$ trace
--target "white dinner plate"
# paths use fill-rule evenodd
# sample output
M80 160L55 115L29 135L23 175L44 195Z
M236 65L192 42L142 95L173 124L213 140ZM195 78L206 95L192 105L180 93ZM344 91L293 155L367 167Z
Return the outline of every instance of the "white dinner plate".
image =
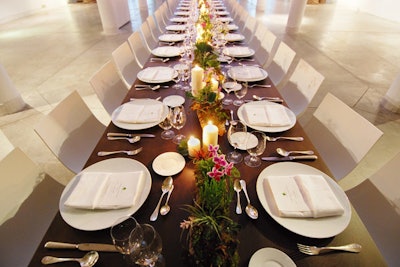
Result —
M168 82L174 79L178 76L178 74L173 68L160 66L155 66L157 67L148 67L144 69L143 69L137 74L137 78L142 81L148 83L163 83ZM149 72L153 74L151 78L147 77ZM167 73L172 73L172 75L164 75Z
M185 166L186 162L184 157L180 154L176 152L166 152L161 154L155 158L152 164L153 170L158 174L162 176L171 176L176 174L183 170Z
M163 104L163 111L159 121L147 123L128 123L117 121L117 116L124 105L130 105L134 101L130 101L125 103L114 110L111 117L112 122L118 127L123 129L132 130L138 130L147 129L157 125L167 117L169 111L168 107ZM135 104L145 105L149 105L159 103L161 102L153 99L135 99Z
M223 53L228 56L233 57L249 57L254 55L255 53L254 49L242 47L238 46L240 47L227 47L223 49Z
M245 36L241 34L235 33L230 33L226 34L224 38L225 38L226 41L230 42L234 42L241 41L245 39Z
M162 47L158 47L152 50L152 54L158 57L173 57L181 55L182 50L180 47L170 46L160 46Z
M61 215L65 222L76 229L88 231L92 231L104 229L112 226L118 218L134 214L143 204L147 198L151 188L152 182L149 170L140 162L132 159L124 158L113 158L98 162L86 168L76 175L66 186L61 196L59 203L59 207ZM96 210L78 209L65 206L64 203L71 193L79 180L81 173L86 171L95 172L130 172L143 171L145 179L144 186L138 202L130 208L107 210Z
M169 95L163 99L163 103L169 107L176 107L184 104L185 100L185 98L179 95Z
M174 24L166 26L166 30L171 31L185 31L187 26L186 25L178 24Z
M228 11L217 11L216 14L218 16L226 16L230 14Z
M185 23L189 20L188 19L187 17L174 17L170 19L171 22L180 23Z
M258 197L263 207L272 218L282 226L295 233L310 238L327 238L335 236L341 233L349 224L351 217L351 209L349 201L346 195L339 185L334 180L324 173L317 169L308 165L296 162L280 162L271 165L263 170L258 177L256 185L256 189ZM274 210L269 207L273 200L268 198L272 196L270 194L266 194L264 190L263 180L268 176L291 175L296 175L299 174L321 175L325 178L341 204L344 208L344 212L341 216L336 216L317 218L288 218L278 216Z
M236 146L237 149L243 150L247 150L248 148L252 148L256 146L257 146L258 141L256 136L248 132L234 132L228 139L229 143L234 147Z
M249 267L296 267L296 264L294 262L288 255L281 251L277 249L273 248L262 248L255 252L252 256L249 262Z
M295 125L296 121L296 115L291 110L284 106L282 106L285 110L286 111L291 123L287 125L283 126L259 126L251 125L248 123L246 115L244 109L245 105L282 105L265 100L262 101L254 101L246 103L239 107L237 114L238 118L247 126L256 130L266 132L282 132L292 128Z
M260 81L265 79L268 77L268 73L263 69L259 67L255 66L248 66L242 65L244 66L237 66L231 67L228 71L228 75L235 80L245 82L251 82Z
M233 20L233 18L229 17L220 17L216 19L217 21L224 22L224 23L227 22L232 22Z
M159 36L159 40L163 42L179 42L184 40L185 36L185 34L164 34Z
M190 12L186 11L177 11L173 14L177 16L189 16L190 14Z
M228 24L227 27L229 31L234 31L239 29L239 27L235 24Z

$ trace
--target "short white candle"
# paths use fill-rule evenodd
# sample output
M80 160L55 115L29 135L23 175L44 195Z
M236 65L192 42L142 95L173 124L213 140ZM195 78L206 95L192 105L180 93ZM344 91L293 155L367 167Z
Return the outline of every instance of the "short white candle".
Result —
M219 85L217 80L215 78L211 78L211 89L212 91L217 93L218 91L218 85Z
M210 144L214 146L216 146L218 143L218 127L212 124L212 122L209 122L203 129L203 137L202 135L203 141L203 149L207 151Z
M191 72L191 76L192 90L193 95L196 95L199 90L201 89L203 84L204 70L200 67L196 65L196 66L192 68Z
M187 143L188 147L188 153L190 157L195 157L200 150L200 141L199 139L192 136L191 135Z

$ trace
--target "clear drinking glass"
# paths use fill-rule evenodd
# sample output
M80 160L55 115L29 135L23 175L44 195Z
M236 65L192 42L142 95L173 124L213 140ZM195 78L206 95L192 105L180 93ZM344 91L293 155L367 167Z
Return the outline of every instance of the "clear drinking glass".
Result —
M172 126L179 131L179 130L183 128L186 123L187 118L184 107L183 105L175 107L172 110L172 114L171 119L170 121ZM173 139L173 141L175 144L179 144L182 140L186 138L185 135L181 134L177 134Z
M235 99L233 102L234 105L237 106L241 106L244 102L244 100L242 98L246 95L248 90L248 86L247 82L243 82L240 90L236 90L234 91L235 95L238 99Z
M261 160L258 156L263 154L266 148L266 141L265 134L262 132L258 131L254 131L250 133L255 136L257 139L256 146L254 146L253 142L250 137L250 134L247 140L246 145L247 151L249 154L244 159L245 164L250 167L257 167L261 165Z
M122 217L118 219L110 229L110 233L113 243L117 249L120 253L126 255L130 254L133 248L130 243L130 237L133 233L139 239L142 237L140 224L137 222L135 218L130 216L125 216L127 217Z
M131 262L133 262L141 266L148 266L152 267L162 265L162 258L161 254L162 248L162 240L160 236L154 228L154 227L148 224L141 224L140 226L142 230L142 235L141 239L135 238L133 235L130 241L131 248L132 246L130 257Z
M163 132L161 134L161 138L165 140L169 140L173 138L175 135L175 133L172 129L171 131L172 126L170 120L171 120L172 112L171 108L169 108L169 111L167 116L163 121L159 123L159 125L163 130Z
M240 163L243 159L243 157L241 153L240 153L236 150L239 144L243 142L247 142L240 139L245 137L247 132L247 128L245 124L244 124L240 121L231 121L230 124L227 134L228 139L230 143L234 148L234 150L230 152L227 153L226 158L228 162L232 162L235 164Z

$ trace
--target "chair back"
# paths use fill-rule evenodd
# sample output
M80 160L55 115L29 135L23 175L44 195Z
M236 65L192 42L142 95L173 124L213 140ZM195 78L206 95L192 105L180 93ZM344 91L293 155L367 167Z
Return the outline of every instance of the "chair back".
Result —
M35 131L58 159L68 168L72 171L76 173L80 172L96 145L106 127L97 120L78 93L74 91L62 101L47 115L35 126Z
M289 78L288 82L279 90L285 101L289 107L296 115L296 116L300 116L306 109L318 90L324 79L324 76L322 75L303 59L300 59L295 69Z
M252 17L254 16L249 16L247 20L246 21L245 26L244 24L243 34L246 38L246 42L249 43L253 38L257 27L258 27L256 18Z
M62 191L64 187L56 181L50 177L41 173L39 168L20 148L16 148L0 161L1 184L0 192L0 266L28 266L31 259L58 210L58 204Z
M140 68L143 68L144 66L151 54L146 47L141 35L138 31L134 31L128 38L128 42L131 49L138 64L139 64Z
M124 83L119 76L115 66L112 61L108 61L90 78L89 82L94 90L101 103L111 117L114 110L121 105L122 102L128 91Z
M375 126L333 95L328 93L317 108L309 122L305 125L304 129L329 168L333 175L337 180L341 179L351 171L366 154L383 133Z
M140 30L146 47L151 54L151 51L158 46L158 40L155 40L155 39L152 35L151 31L147 23L145 22L143 22L140 27Z
M128 42L125 41L118 47L112 52L112 59L116 67L121 79L124 83L128 90L130 89L136 79L136 74L142 69L138 63Z
M268 74L272 81L277 87L282 80L283 80L287 73L293 61L296 54L296 52L292 49L285 43L281 41L276 52L273 57L271 62L270 63L266 68Z
M271 32L270 30L266 29L263 35L260 40L260 44L261 44L258 50L256 50L256 55L255 55L258 61L265 69L269 66L273 59L279 44L279 40L277 39L276 35Z

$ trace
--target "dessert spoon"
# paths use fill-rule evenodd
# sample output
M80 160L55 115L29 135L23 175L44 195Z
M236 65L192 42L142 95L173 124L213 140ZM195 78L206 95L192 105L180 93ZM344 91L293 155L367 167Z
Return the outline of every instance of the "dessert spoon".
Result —
M276 150L279 155L284 156L288 156L293 153L308 155L313 155L314 153L314 152L310 150L304 151L288 151L282 148L277 148Z
M155 209L151 215L150 217L150 221L154 221L157 220L160 207L163 197L166 193L170 191L173 185L173 180L171 176L170 176L165 179L164 180L161 187L162 193L158 203Z
M163 205L160 209L160 214L162 215L166 215L170 210L170 206L168 204L169 199L174 188L174 186L173 184L170 190L169 190L165 204L166 205Z
M237 194L237 198L236 213L241 215L242 211L240 200L240 193L242 189L240 182L237 178L234 182L234 190L235 190Z
M132 144L137 142L140 141L141 137L137 135L133 137L114 137L108 136L107 139L110 140L126 140Z
M50 256L46 256L42 258L41 262L46 265L60 262L71 261L75 261L79 262L81 267L92 267L97 261L99 257L99 255L97 251L90 251L81 258L61 258Z
M253 219L257 219L258 217L258 213L257 209L253 206L251 205L249 197L247 191L246 186L246 182L244 180L240 180L240 184L244 192L248 203L245 209L246 212L249 217Z

